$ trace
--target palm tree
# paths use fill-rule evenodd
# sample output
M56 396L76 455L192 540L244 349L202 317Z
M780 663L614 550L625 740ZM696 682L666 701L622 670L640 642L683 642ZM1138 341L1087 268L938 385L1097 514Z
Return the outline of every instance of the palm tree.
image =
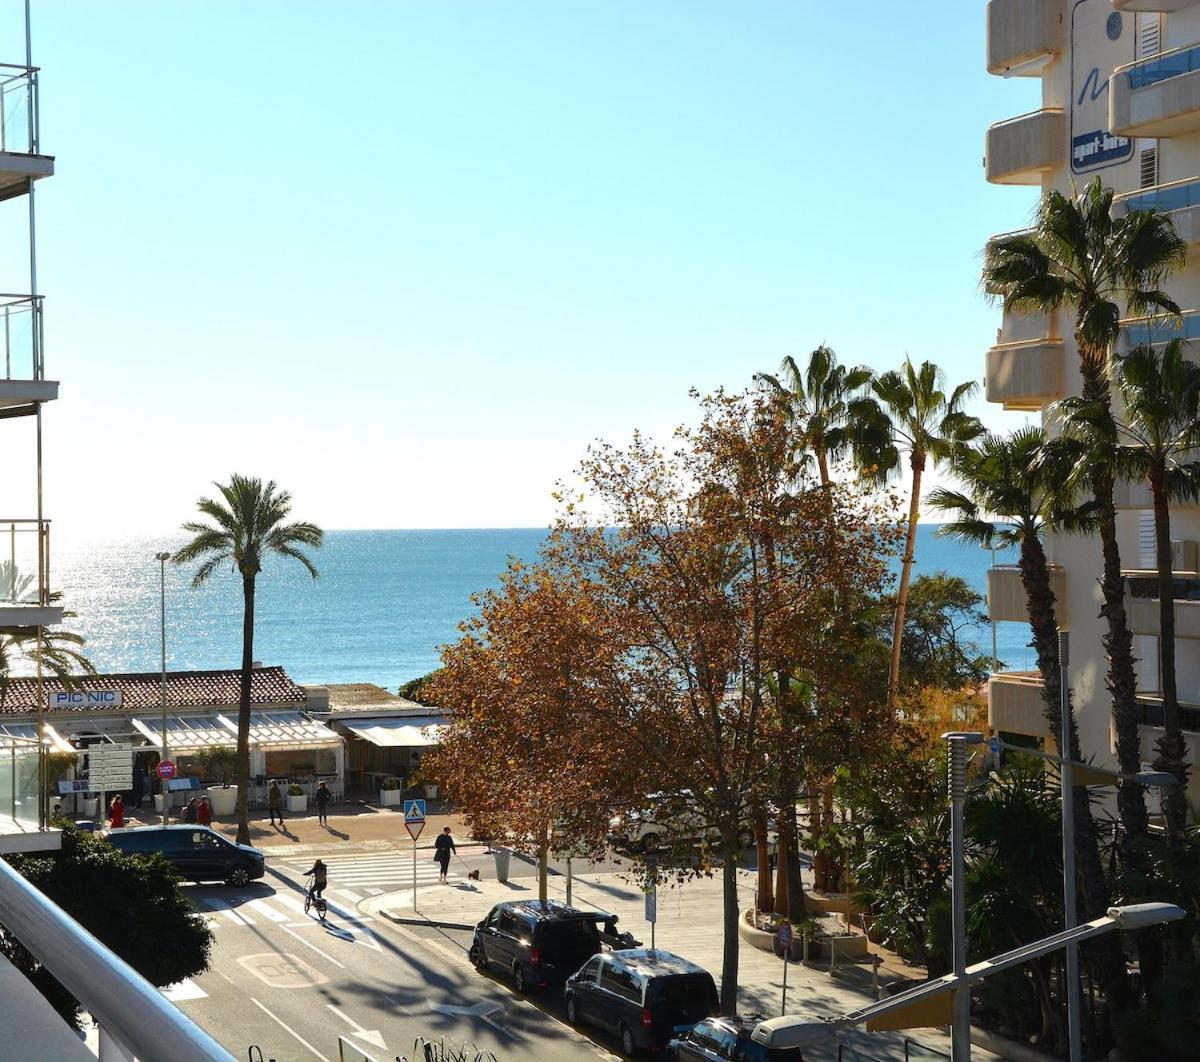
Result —
M927 360L918 367L907 357L900 369L884 373L871 381L871 396L854 401L851 405L858 440L868 444L860 448L858 459L870 473L881 479L899 470L901 452L907 452L912 481L905 547L894 616L888 688L888 708L894 709L899 693L899 678L902 641L920 505L922 477L927 470L949 462L962 447L985 431L978 419L962 411L963 402L977 390L975 381L962 383L947 395L939 368ZM867 433L887 442L870 446Z
M1115 362L1114 381L1124 407L1124 416L1116 421L1119 442L1116 452L1117 473L1148 482L1153 501L1160 622L1160 657L1164 731L1155 768L1177 775L1181 784L1167 788L1164 808L1169 835L1176 840L1185 828L1187 815L1186 788L1187 768L1176 682L1174 594L1169 504L1175 500L1193 500L1200 495L1200 368L1187 359L1182 339L1169 342L1159 355L1149 346L1140 346Z
M24 671L37 665L39 658L42 670L71 690L78 675L96 675L96 668L81 650L86 638L76 633L62 628L42 628L39 643L38 628L11 628L0 633L0 711L4 706L14 669L19 666ZM23 577L7 562L0 562L0 585L14 579L19 584ZM62 600L61 592L54 591L48 597L49 603L54 604ZM66 610L63 618L72 618L77 614Z
M854 398L873 378L872 370L863 366L848 368L839 364L835 352L822 344L811 352L806 369L802 371L790 354L782 360L778 375L759 373L756 378L768 384L787 404L788 417L793 427L799 466L809 465L815 459L822 486L830 486L829 463L845 454L855 441L851 408Z
M319 572L301 547L318 548L323 544L323 531L312 523L286 523L291 511L291 493L279 489L276 483L234 474L227 485L216 483L221 499L200 498L196 508L212 522L186 522L182 528L195 537L173 555L172 562L181 565L201 561L193 576L192 587L201 586L220 567L227 564L241 577L244 603L243 635L236 767L238 823L237 842L250 842L247 803L249 775L249 735L256 582L266 556L273 554L300 562L315 580Z
M1075 312L1074 334L1083 382L1082 399L1095 406L1101 419L1112 416L1107 372L1110 354L1119 333L1122 305L1130 315L1179 314L1179 308L1158 286L1185 261L1185 245L1166 216L1155 211L1133 211L1117 219L1111 213L1113 193L1096 178L1073 199L1053 190L1042 196L1033 230L995 239L986 245L982 279L985 290L1002 298L1005 312L1039 314L1070 308ZM1107 624L1104 646L1109 662L1107 681L1112 696L1118 760L1122 771L1135 774L1141 765L1132 641L1126 615L1113 498L1114 470L1105 462L1097 462L1087 478L1095 501L1103 564L1101 613ZM1148 824L1144 797L1137 786L1118 787L1118 807L1127 839L1145 835Z
M1075 759L1079 758L1078 730L1072 708L1066 743L1062 736L1060 700L1061 687L1056 603L1042 537L1046 526L1063 533L1085 533L1094 529L1094 503L1076 504L1060 451L1046 451L1044 431L1030 426L1006 436L989 434L959 454L952 467L964 490L937 489L929 496L930 507L952 517L937 533L982 546L997 545L1017 549L1020 574L1027 598L1029 619L1043 690L1043 712L1058 746ZM1081 791L1074 802L1075 844L1084 920L1101 916L1107 909L1110 897L1096 828L1089 800ZM1099 980L1107 999L1125 1001L1133 998L1118 941L1099 941L1094 945Z

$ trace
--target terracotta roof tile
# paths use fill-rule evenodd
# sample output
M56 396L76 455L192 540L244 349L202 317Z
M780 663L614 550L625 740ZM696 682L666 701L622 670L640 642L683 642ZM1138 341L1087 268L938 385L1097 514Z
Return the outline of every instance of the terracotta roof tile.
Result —
M240 669L167 672L167 700L172 709L236 707L240 699ZM161 704L161 673L109 674L77 679L74 688L85 690L120 690L122 694L121 712L135 712L158 708ZM305 705L305 692L286 673L282 667L255 668L252 674L251 703L255 705ZM0 715L28 714L37 711L37 679L23 677L10 679L0 710ZM64 690L63 683L48 679L42 684L46 695ZM55 709L48 714L74 714L83 709Z

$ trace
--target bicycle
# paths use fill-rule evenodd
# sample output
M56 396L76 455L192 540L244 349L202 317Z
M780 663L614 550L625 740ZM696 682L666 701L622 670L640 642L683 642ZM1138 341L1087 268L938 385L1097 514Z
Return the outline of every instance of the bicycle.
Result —
M308 915L311 908L315 906L318 918L321 923L325 923L327 912L327 902L323 896L314 893L315 883L307 890L304 905L304 913Z

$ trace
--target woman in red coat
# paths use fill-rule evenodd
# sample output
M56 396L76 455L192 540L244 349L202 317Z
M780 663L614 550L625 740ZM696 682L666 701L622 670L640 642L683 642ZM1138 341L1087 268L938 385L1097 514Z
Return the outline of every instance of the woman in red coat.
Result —
M197 814L197 820L200 825L210 826L212 817L211 807L207 797L203 797L200 802Z
M122 828L124 825L124 811L122 797L119 794L114 797L110 807L111 824L112 828Z

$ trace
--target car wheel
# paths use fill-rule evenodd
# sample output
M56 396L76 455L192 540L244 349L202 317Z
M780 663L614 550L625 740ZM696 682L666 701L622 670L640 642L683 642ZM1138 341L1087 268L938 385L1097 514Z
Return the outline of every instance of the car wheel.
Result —
M622 1050L627 1056L631 1056L635 1055L637 1048L632 1032L627 1025L622 1024L620 1031L620 1038Z
M468 954L469 960L474 967L481 972L486 970L488 964L485 953L482 947L478 942L474 942L471 947Z
M513 967L514 983L517 991L522 994L527 993L530 989L530 985L526 977L521 962L516 962Z
M248 871L245 867L238 866L231 868L226 879L226 884L235 887L243 887L249 884L250 880L250 876Z
M648 833L641 839L641 845L644 850L653 850L658 847L660 839L658 833Z
M574 994L569 994L566 999L566 1015L568 1023L572 1025L580 1024Z

